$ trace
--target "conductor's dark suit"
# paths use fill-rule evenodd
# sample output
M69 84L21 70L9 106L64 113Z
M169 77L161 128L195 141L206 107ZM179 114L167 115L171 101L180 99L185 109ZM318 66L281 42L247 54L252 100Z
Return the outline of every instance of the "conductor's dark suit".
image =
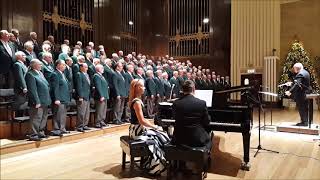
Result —
M311 90L310 83L310 75L306 70L302 69L295 77L293 86L291 87L289 91L291 92L299 110L300 118L301 118L301 122L307 124L308 120L308 100L306 99L306 95L308 92L309 94Z
M192 95L184 95L183 97L173 102L173 118L176 120L174 129L173 138L173 144L181 144L193 147L201 147L205 146L211 149L211 140L209 135L206 129L210 121L205 101L196 98Z

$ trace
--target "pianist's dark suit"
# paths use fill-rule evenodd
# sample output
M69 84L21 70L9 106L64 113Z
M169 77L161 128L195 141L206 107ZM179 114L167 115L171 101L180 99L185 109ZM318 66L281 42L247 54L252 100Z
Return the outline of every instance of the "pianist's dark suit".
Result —
M211 149L211 139L206 129L209 124L210 120L207 109L205 101L196 98L192 95L184 95L183 97L177 100L173 104L173 118L176 120L174 129L173 138L173 144L181 144L193 147L201 147L205 146Z

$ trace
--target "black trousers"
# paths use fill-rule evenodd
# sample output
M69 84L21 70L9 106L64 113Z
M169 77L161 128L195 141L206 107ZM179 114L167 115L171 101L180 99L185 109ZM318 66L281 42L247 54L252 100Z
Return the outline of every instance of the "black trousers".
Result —
M304 123L308 123L308 102L310 102L306 99L302 98L303 99L297 99L296 102L299 112L301 122Z

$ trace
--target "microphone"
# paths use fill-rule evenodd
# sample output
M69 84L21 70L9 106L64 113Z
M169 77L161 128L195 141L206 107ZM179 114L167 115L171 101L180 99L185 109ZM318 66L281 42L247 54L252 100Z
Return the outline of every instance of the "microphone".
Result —
M172 97L173 89L175 86L175 84L173 84L171 88L170 98L169 98L171 101Z

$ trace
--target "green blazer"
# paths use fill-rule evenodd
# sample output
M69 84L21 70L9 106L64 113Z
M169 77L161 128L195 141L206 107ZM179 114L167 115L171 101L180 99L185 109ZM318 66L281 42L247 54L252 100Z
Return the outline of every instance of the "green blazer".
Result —
M180 87L178 79L177 79L173 77L170 79L170 82L171 86L175 85L173 89L173 94L176 94L178 96L180 91Z
M63 60L65 61L69 56L69 55L64 53L60 53L58 57L58 59Z
M145 94L149 97L151 97L151 95L157 96L156 95L157 92L156 87L156 83L155 83L153 78L147 78L146 81L146 86L147 94Z
M22 93L22 90L26 88L27 88L26 82L25 80L25 76L28 70L26 66L27 65L21 64L23 63L18 61L14 63L13 68L13 74L15 82L14 87L15 92L20 93Z
M50 80L52 92L52 98L53 102L57 100L58 100L63 104L69 104L71 100L70 92L69 87L68 80L64 76L63 72L61 73L57 70L55 70L53 74L51 76L51 82Z
M93 76L93 83L95 87L94 99L96 100L100 100L101 97L104 97L105 99L109 99L109 90L108 83L105 78L101 75L97 73Z
M115 96L127 97L126 94L127 94L126 91L125 79L124 78L119 72L115 71L113 78L114 95Z
M87 63L88 67L88 72L87 72L91 80L93 79L93 75L96 73L94 64L89 60L87 60L86 58L85 63Z
M113 76L115 72L113 69L106 65L104 65L104 71L103 75L104 77L108 82L109 88L112 89L113 87Z
M76 76L76 93L78 98L82 98L87 101L91 100L90 99L90 90L91 92L90 85L91 84L90 80L88 80L84 73L80 72L78 72Z
M27 73L25 78L27 86L28 92L28 100L29 106L34 106L37 104L39 104L47 106L51 104L51 100L49 92L49 84L42 74L41 76L38 72L37 72L34 70L29 70Z
M123 71L123 73L122 74L125 79L125 85L126 93L126 97L130 96L129 95L130 86L131 82L133 79L133 75L131 75L127 72Z
M71 56L71 58L73 62L73 64L74 64L78 63L77 56Z
M44 75L44 76L48 82L49 80L50 82L51 76L54 72L55 71L53 65L51 64L47 64L44 62L42 62L43 66L42 64L42 70L41 70Z
M68 67L66 67L65 71L64 72L66 78L67 78L69 86L69 90L71 93L74 88L74 83L73 83L74 81L73 76L73 72L71 67L70 66L68 70ZM67 66L68 66L69 65L65 65Z
M179 84L180 89L182 89L182 87L184 83L185 79L184 78L179 76L177 79Z
M31 53L30 53L26 51L25 50L26 58L26 62L27 66L29 66L32 59L37 59L37 56L34 51Z

